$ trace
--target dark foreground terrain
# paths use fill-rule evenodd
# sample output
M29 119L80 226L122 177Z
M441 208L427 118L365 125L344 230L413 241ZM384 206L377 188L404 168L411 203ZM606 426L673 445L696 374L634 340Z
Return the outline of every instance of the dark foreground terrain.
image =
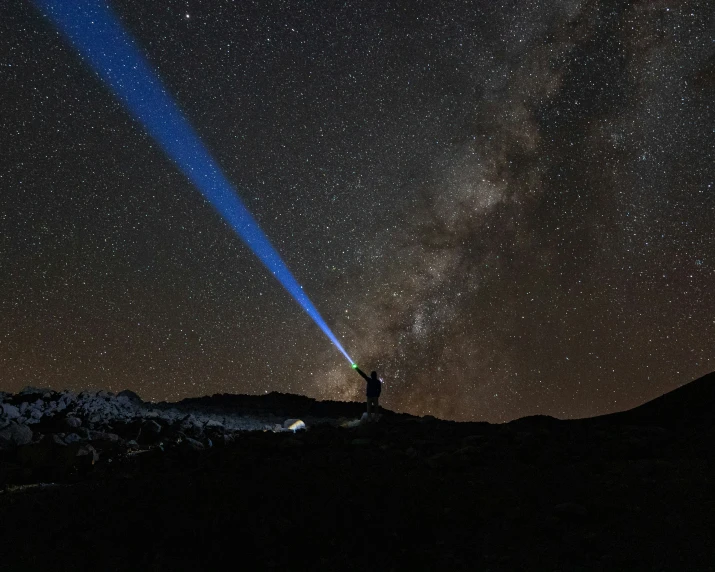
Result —
M259 398L220 396L191 401L183 405L261 415L277 407L284 416L295 398L296 416L314 420L305 431L225 432L216 422L199 427L162 418L147 432L147 420L124 421L121 428L81 433L68 462L57 462L66 445L54 442L61 414L34 426L32 442L5 450L0 459L0 569L146 570L212 570L227 567L243 570L424 570L453 569L488 570L715 570L715 482L714 437L715 373L629 412L580 421L561 421L546 417L527 418L502 425L448 422L386 413L378 423L349 428L347 420L361 412L358 404L321 404L302 398L276 395Z

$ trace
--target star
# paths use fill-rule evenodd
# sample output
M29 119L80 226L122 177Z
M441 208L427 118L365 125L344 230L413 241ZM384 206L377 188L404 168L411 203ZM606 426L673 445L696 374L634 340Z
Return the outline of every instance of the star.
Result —
M437 10L424 5L303 4L300 10L240 9L227 0L203 5L199 29L178 25L155 5L129 0L112 6L206 148L351 358L388 382L380 400L389 408L453 419L503 421L535 413L566 417L590 416L633 406L715 369L715 327L712 202L715 167L712 161L713 47L704 3L688 0L667 8L623 2L612 10L599 3L512 4L446 2ZM0 390L17 391L26 385L135 391L150 400L220 393L294 392L325 399L362 399L361 384L341 354L173 162L32 3L9 12L0 41L5 58L2 192L0 196L3 271L0 280ZM185 4L181 19L196 18Z

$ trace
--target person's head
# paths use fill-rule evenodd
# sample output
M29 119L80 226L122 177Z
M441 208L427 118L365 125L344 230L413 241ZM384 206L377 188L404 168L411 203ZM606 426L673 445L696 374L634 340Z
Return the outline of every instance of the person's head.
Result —
M376 371L372 371L371 374L371 378L373 379L377 379L377 375Z

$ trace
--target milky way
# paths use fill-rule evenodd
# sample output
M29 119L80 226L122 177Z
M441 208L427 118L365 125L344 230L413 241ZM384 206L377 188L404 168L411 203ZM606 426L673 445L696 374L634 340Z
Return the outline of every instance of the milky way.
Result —
M715 9L709 2L530 2L494 3L346 2L309 7L297 2L125 3L113 4L312 299L363 369L378 369L386 383L383 401L390 408L449 418L499 421L536 413L563 417L586 416L630 407L714 369L715 205L715 110ZM323 398L360 399L364 383L197 194L32 6L15 3L2 9L5 89L2 94L1 292L0 387L11 390L26 386L132 388L147 398L164 399L218 392L293 391Z

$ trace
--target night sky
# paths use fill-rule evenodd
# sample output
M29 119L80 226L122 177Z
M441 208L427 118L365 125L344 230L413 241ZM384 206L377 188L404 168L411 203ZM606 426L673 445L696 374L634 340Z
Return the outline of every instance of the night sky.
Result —
M575 418L629 408L715 369L715 5L710 1L339 1L116 1L111 4L333 331L364 371L378 369L385 382L382 403L392 409L462 420L502 421L536 413ZM13 392L25 387L132 389L146 399L162 400L217 393L294 392L324 399L362 399L364 383L330 342L32 4L13 0L0 7L0 389Z

